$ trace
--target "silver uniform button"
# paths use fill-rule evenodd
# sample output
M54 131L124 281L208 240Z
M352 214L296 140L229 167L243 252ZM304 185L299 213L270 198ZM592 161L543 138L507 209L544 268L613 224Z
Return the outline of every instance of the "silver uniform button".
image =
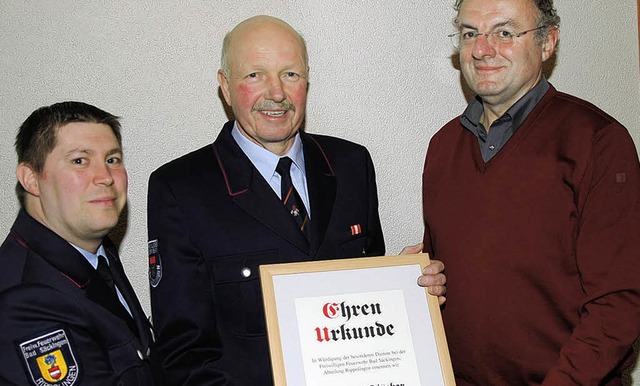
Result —
M140 359L143 360L144 360L144 357L141 351L139 350L137 350L137 353Z
M148 347L146 353L147 358L149 356L151 352L150 347Z
M244 267L241 271L242 276L246 278L249 278L247 277L251 276L251 269L247 267Z

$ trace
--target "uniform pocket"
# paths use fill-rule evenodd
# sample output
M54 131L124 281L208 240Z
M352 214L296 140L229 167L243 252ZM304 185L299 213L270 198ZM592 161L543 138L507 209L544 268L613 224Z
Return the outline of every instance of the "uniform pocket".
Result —
M366 232L364 232L355 236L354 236L347 241L343 242L341 246L344 253L344 257L350 258L355 257L361 257L367 255L367 247L366 243L368 239Z
M124 384L134 384L129 382L123 382L123 380L131 380L135 379L142 380L147 380L147 382L135 384L146 384L151 377L149 372L148 363L148 352L143 352L143 350L137 342L136 338L132 334L132 339L126 343L108 348L108 353L113 371L119 381Z
M214 305L219 309L219 314L230 331L239 336L258 336L266 334L262 296L259 275L259 265L264 264L278 263L278 251L274 249L247 254L229 255L209 260L209 266L214 282L213 297Z

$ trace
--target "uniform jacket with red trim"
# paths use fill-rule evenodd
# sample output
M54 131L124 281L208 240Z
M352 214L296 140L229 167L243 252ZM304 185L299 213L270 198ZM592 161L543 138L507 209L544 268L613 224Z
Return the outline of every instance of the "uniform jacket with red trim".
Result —
M301 133L311 211L310 240L306 239L269 185L238 146L230 133L234 122L228 122L214 143L186 155L159 168L150 177L148 203L148 225L151 255L154 268L151 283L152 314L158 338L158 349L164 378L168 385L271 385L272 381L258 269L263 264L383 255L385 250L379 217L377 191L372 160L365 147L337 138Z
M130 284L126 277L115 247L107 238L103 244L109 258L114 280L131 310L133 317L127 313L115 294L82 255L66 241L21 210L9 234L0 248L0 265L2 272L0 283L0 384L77 385L153 385L149 359L152 341L150 325Z

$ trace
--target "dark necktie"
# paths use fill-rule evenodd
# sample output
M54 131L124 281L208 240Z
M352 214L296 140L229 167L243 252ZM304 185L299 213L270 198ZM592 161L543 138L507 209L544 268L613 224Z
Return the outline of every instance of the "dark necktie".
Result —
M131 313L127 305L119 297L115 285L112 273L110 269L105 256L98 255L98 259L97 272L102 278L113 293L118 299L118 303L123 306L120 313L115 313L127 322L132 331L138 334L138 330Z
M99 254L98 261L97 270L99 274L103 279L111 290L115 292L114 280L112 274L105 257Z
M309 219L302 200L294 187L291 179L290 172L292 161L289 157L284 157L280 159L276 168L276 172L281 176L281 200L294 219L300 229L308 239L309 237Z

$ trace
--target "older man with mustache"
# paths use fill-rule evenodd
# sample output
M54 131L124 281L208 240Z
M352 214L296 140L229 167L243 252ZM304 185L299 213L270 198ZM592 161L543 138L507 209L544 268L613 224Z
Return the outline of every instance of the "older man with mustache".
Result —
M272 385L258 268L262 264L383 255L385 249L379 216L375 173L370 155L364 147L338 138L305 133L301 128L305 115L308 78L308 59L304 39L286 23L273 17L257 16L240 23L224 39L219 82L225 100L233 110L235 121L228 122L213 143L162 166L150 178L148 219L152 313L157 331L163 377L168 385ZM442 274L432 276L434 283L443 283ZM436 273L443 267L436 263L429 268ZM442 294L443 286L432 288L437 296Z

